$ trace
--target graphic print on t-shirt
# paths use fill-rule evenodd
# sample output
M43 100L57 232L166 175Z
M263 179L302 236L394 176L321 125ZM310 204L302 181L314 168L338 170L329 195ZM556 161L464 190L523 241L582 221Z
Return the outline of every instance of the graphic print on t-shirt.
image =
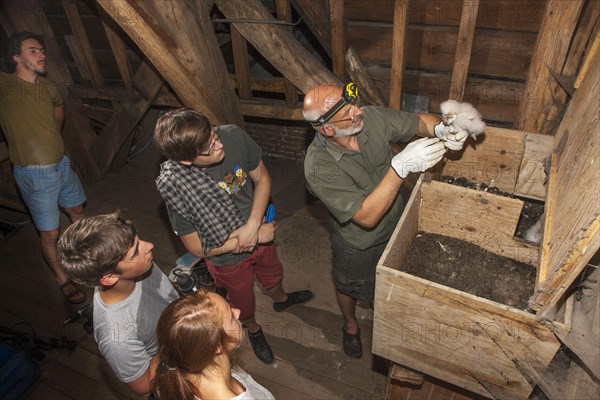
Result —
M238 163L234 167L232 172L228 172L224 175L223 180L218 182L219 186L226 190L228 194L235 194L246 184L247 178L247 174Z

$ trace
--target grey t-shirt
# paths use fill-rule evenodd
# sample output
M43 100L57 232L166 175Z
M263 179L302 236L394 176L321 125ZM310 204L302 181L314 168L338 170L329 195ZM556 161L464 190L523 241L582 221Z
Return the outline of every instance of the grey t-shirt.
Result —
M245 222L249 218L253 200L253 185L248 173L258 167L262 157L262 150L244 130L234 125L219 126L219 133L225 154L223 161L217 165L207 168L203 171L208 175L224 190L228 193L240 212L240 216ZM171 209L167 208L170 221L175 234L179 236L189 234L196 231L194 224ZM239 254L228 253L210 257L210 261L217 266L225 266L237 264L246 258L252 253L245 253ZM203 232L198 232L200 236Z
M156 326L161 313L172 301L176 300L179 296L165 274L154 264L150 270L135 283L134 291L125 299L115 304L107 305L101 300L98 288L94 291L93 310L94 336L100 351L118 378L126 384L136 380L144 374L149 366L151 358L158 352L158 345L156 335Z
M275 400L275 398L270 391L255 381L249 374L239 367L235 367L231 370L231 374L245 389L245 391L239 395L232 398L229 400ZM196 395L195 399L200 399Z

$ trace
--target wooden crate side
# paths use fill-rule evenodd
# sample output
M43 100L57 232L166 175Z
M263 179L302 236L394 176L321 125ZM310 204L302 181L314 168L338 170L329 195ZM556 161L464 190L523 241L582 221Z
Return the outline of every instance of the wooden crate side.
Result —
M487 127L483 135L477 138L476 143L469 137L462 152L447 152L442 171L442 175L448 175L456 177L464 177L471 181L488 185L494 185L499 189L510 193L514 192L518 174L524 152L524 143L525 133L521 131L491 127Z
M406 205L403 213L389 241L392 245L387 245L381 257L379 262L385 265L396 266L402 266L418 230L418 220L420 211L421 197L421 189L423 182L423 177L420 177L412 191L411 195Z
M532 389L526 378L522 375L512 360L516 359L547 366L559 347L559 342L551 331L528 313L419 278L379 265L377 271L373 342L373 352L400 364L490 398L498 397L526 399Z
M598 116L598 98L600 98L600 57L596 57L581 87L577 90L561 123L555 137L544 229L542 259L538 281L539 294L535 300L534 309L542 311L548 310L556 303L579 274L592 256L600 247L600 171L600 122Z
M546 170L549 170L550 158L552 151L554 137L549 135L530 133L525 134L525 147L522 161L520 166L514 194L517 195L538 200L545 200L548 176Z
M521 200L514 199L485 192L434 181L423 185L421 211L419 218L419 229L423 231L447 236L467 241L495 254L507 257L536 266L539 262L539 248L515 239L514 236L523 204Z

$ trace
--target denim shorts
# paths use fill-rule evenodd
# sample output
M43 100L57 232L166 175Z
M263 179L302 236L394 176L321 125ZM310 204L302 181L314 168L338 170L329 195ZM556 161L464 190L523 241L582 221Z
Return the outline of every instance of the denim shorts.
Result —
M78 177L72 169L70 159L65 155L58 163L46 165L14 166L14 177L23 199L28 207L36 228L41 231L51 231L59 228L59 207L70 208L83 204L86 200L85 193Z
M380 244L364 250L355 249L342 244L334 235L332 238L332 269L333 279L336 289L341 293L357 300L370 301L374 299L376 267L387 243Z

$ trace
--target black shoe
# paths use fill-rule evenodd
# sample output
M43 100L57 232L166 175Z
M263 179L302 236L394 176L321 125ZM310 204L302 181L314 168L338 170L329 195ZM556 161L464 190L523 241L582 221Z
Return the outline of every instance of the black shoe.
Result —
M288 299L283 302L273 302L273 309L277 312L283 311L289 307L296 304L301 304L306 302L314 298L313 292L309 290L302 290L288 293Z
M255 354L259 360L266 364L271 364L275 361L273 353L263 333L262 328L260 328L257 332L251 333L253 332L248 331L248 336L253 350Z
M353 358L361 358L363 354L361 338L360 333L360 329L354 334L348 334L343 328L343 349L346 355Z

